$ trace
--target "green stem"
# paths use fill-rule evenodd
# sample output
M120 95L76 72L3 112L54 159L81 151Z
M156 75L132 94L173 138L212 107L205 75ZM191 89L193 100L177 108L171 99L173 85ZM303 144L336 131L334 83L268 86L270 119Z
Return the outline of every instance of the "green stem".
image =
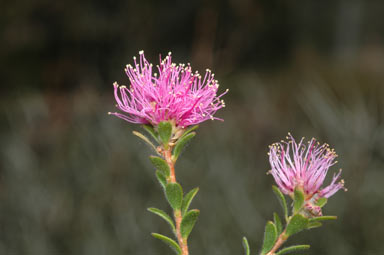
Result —
M180 255L189 255L187 240L183 238L181 234L180 229L182 218L181 210L179 208L178 210L174 210L174 217L176 225L176 234L180 248L181 248L182 252ZM163 150L163 155L170 169L170 177L168 181L170 183L176 183L176 178L174 165L175 163L173 159L172 158L172 149L173 148L169 147L168 148Z

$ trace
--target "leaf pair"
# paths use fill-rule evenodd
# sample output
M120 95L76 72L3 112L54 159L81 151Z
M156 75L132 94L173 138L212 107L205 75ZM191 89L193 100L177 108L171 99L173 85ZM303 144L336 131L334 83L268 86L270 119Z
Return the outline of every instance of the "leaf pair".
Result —
M192 200L198 191L198 187L192 190L183 198L183 193L181 185L177 183L168 183L165 190L167 199L172 208L177 212L178 211L181 215L182 219L180 227L180 231L183 238L187 239L194 226L200 212L195 209L188 211L188 209Z

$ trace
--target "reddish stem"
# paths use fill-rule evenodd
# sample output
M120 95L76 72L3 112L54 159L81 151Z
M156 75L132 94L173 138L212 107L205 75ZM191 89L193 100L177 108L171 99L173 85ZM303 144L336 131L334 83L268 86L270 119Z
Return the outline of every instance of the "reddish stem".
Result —
M183 238L180 231L180 227L182 219L181 211L180 209L178 210L174 210L174 216L176 224L176 233L178 241L179 244L182 251L181 255L189 255L187 240ZM174 166L175 162L172 158L171 148L166 149L168 150L163 150L163 155L170 169L170 177L168 181L170 183L176 183L175 169Z
M279 235L278 239L273 247L266 255L275 255L275 253L284 243L287 239L286 234L285 236L286 230L285 230Z

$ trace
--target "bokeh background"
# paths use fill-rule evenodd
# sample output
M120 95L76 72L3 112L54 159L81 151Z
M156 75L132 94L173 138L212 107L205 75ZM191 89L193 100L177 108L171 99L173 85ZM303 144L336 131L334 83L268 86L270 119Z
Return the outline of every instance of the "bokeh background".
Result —
M0 254L11 255L126 255L172 254L167 247L148 233L155 232L171 235L166 222L146 211L147 207L153 206L169 211L148 159L151 150L130 133L138 127L106 114L115 110L112 82L129 83L123 69L140 50L144 50L148 59L156 64L160 55L172 50L174 62L190 62L195 70L213 69L221 85L221 90L231 89L225 97L227 107L219 111L217 116L224 118L224 122L215 121L202 124L196 137L177 163L177 178L187 190L199 185L200 191L192 206L201 210L200 218L191 236L190 253L215 255L242 254L241 237L246 234L255 253L260 248L265 222L271 219L273 211L281 211L271 189L273 178L265 173L269 170L267 155L268 145L284 138L289 130L296 137L317 137L320 141L329 143L339 155L339 162L330 172L335 172L342 168L348 192L338 192L326 206L325 213L339 216L337 221L327 223L325 227L298 234L289 243L309 243L312 247L308 254L369 255L384 254L384 83L384 2L379 0L290 1L286 0L146 1L117 0L113 1L90 1L4 0L0 8L0 142Z

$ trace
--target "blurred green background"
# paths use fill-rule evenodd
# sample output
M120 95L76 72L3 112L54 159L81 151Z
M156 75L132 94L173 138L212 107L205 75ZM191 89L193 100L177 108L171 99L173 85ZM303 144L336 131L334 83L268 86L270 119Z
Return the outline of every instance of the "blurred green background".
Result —
M348 192L338 192L326 206L324 213L340 217L337 221L327 223L325 227L298 234L289 244L306 243L312 246L309 254L367 255L384 254L384 122L384 40L383 1L346 0L322 1L255 0L193 1L88 1L6 0L1 2L0 19L0 117L0 254L13 255L123 255L172 254L167 247L150 236L150 231L171 235L167 224L145 210L151 206L169 210L148 159L151 150L130 133L140 127L107 115L107 111L115 111L112 82L129 83L123 69L140 50L144 50L148 59L156 64L159 54L165 55L172 50L174 62L190 62L195 70L213 69L221 85L221 90L231 89L225 97L227 107L216 113L226 121L210 121L201 125L197 136L184 153L177 165L177 175L185 190L198 186L201 190L191 206L201 210L200 218L190 238L190 253L215 255L242 254L241 237L246 234L255 253L260 248L265 222L280 208L271 190L273 178L265 173L270 169L267 156L268 145L285 137L289 130L296 138L313 136L331 145L339 155L339 163L331 169L330 175L342 168Z

